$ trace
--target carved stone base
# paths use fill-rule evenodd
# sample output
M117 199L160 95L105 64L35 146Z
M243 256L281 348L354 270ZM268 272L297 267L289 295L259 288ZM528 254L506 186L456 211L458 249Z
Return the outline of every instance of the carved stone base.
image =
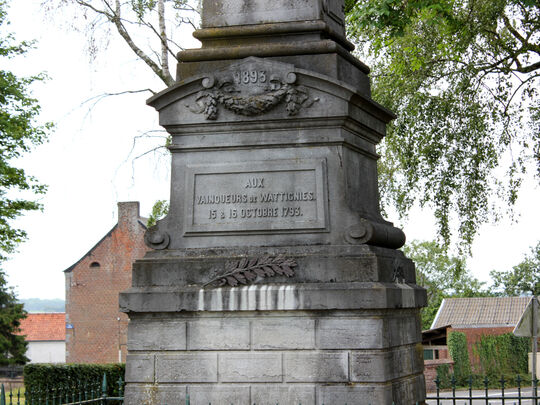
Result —
M192 404L348 404L415 404L424 401L423 361L418 309L425 304L425 291L414 284L414 268L400 251L364 246L347 246L228 249L217 249L212 252L194 249L167 254L156 252L135 264L133 281L134 287L121 294L120 306L129 316L126 405L184 403L188 394ZM294 261L291 278L284 274L244 281L249 285L216 287L210 280L219 280L220 271L230 271L230 264L251 263L256 267L260 257L280 257L289 264Z
M342 404L411 404L422 403L424 392L422 347L418 330L418 312L414 309L384 310L276 310L294 305L299 297L294 293L295 286L274 286L276 300L271 299L266 286L257 288L230 289L228 294L213 292L211 298L201 300L211 307L227 309L227 304L218 301L233 294L239 297L239 306L246 310L237 312L219 311L131 314L129 330L126 404L184 404L187 394L193 404ZM260 297L276 309L267 311L252 311L250 298ZM327 297L334 292L321 289L318 297ZM367 291L353 291L357 296ZM325 306L321 301L313 306ZM385 294L384 288L378 293Z

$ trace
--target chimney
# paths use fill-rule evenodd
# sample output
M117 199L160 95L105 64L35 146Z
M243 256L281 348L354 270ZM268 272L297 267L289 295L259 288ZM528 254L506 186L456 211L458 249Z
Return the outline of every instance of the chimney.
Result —
M139 220L140 216L140 205L138 201L133 201L129 202L118 202L118 225L122 227L128 227L136 225Z

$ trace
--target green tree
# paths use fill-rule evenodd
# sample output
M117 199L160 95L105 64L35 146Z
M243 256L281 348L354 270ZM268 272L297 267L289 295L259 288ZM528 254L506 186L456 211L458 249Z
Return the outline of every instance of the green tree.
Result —
M23 304L18 303L13 289L7 287L7 282L4 272L0 269L0 366L15 364L24 364L29 360L25 355L27 349L27 345L24 336L19 335L20 331L20 326L21 320L25 318L27 314L23 307Z
M169 209L169 205L168 201L163 200L159 200L154 203L154 204L150 215L148 219L147 226L149 228L155 225L157 221L167 215Z
M25 231L14 226L12 221L27 211L37 210L41 207L38 202L24 198L29 194L41 194L45 192L45 187L37 182L35 178L27 174L22 168L15 166L14 161L30 151L33 146L43 143L51 126L50 124L41 125L35 124L40 110L39 102L30 96L29 86L34 82L43 79L40 75L21 79L9 70L0 70L0 235L0 264L5 260L7 255L14 252L17 245L27 237ZM0 364L22 364L28 360L25 356L26 346L23 337L16 334L19 330L20 320L26 316L22 304L17 303L13 289L8 287L5 274L0 268ZM24 42L15 44L12 34L0 36L0 56L4 60L25 53L31 44ZM4 31L7 24L7 2L0 0L0 30Z
M540 102L537 96L540 72L540 6L537 0L346 0L349 34L358 44L359 56L372 66L373 97L397 113L398 119L389 127L387 136L381 147L380 174L381 194L384 205L393 206L404 216L415 203L433 208L438 225L439 234L447 245L453 238L451 223L457 223L457 234L462 248L470 245L479 225L506 213L517 199L518 191L530 161L535 161L540 175ZM198 0L47 0L44 4L54 10L54 5L72 5L83 12L92 39L101 32L115 32L150 70L167 86L174 85L173 64L181 47L179 26L193 23L192 19L200 4ZM499 181L494 174L502 167L507 169L506 181ZM91 55L96 50L95 43L91 42Z
M12 221L26 211L38 210L42 206L37 202L23 197L29 193L44 194L46 187L38 183L34 177L28 175L22 168L15 166L14 161L30 151L32 147L43 143L52 124L37 125L36 121L40 111L40 107L36 99L30 96L29 86L36 81L43 80L43 75L21 78L7 70L0 70L0 222L0 261L5 259L6 254L12 253L17 245L27 237L24 230L14 227ZM4 37L0 37L0 57L5 60L25 53L31 44L24 42L17 44L13 44L13 36L9 34ZM0 29L4 29L7 24L6 1L0 1Z
M493 284L494 288L502 289L502 294L509 296L528 295L540 295L540 241L536 246L531 248L530 254L526 256L522 262L515 266L509 271L491 271L490 275L493 280Z
M359 56L372 66L373 97L379 102L396 112L398 117L391 125L381 149L382 155L380 172L383 201L387 204L393 204L403 216L416 203L434 208L440 234L446 243L452 239L451 222L457 219L460 247L469 246L479 226L508 212L516 200L520 184L531 164L536 165L535 176L540 174L540 23L540 2L533 0L347 0L349 34L359 46ZM505 181L499 181L496 174L506 169Z
M404 253L415 262L417 283L427 290L428 305L421 312L423 329L429 329L444 298L485 296L490 294L482 288L484 284L473 277L467 269L464 257L450 256L445 249L433 241L413 241L406 244L403 249Z

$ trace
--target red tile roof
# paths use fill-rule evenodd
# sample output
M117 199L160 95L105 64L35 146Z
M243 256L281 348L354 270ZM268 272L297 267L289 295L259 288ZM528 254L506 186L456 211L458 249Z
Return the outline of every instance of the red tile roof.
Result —
M20 335L26 335L26 341L65 341L65 313L30 313L26 318L21 321L21 331Z

